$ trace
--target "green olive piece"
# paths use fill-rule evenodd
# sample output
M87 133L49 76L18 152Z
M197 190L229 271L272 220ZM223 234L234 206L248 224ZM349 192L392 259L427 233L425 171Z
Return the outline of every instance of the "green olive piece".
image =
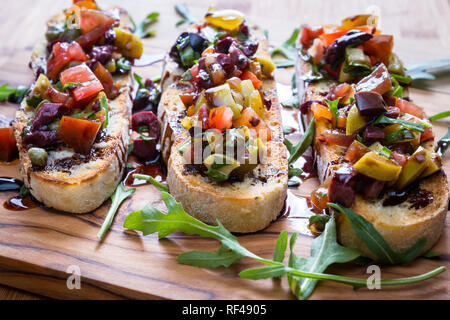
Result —
M41 148L33 147L29 149L28 152L29 157L32 164L38 166L45 166L47 162L47 158L48 156L47 151Z

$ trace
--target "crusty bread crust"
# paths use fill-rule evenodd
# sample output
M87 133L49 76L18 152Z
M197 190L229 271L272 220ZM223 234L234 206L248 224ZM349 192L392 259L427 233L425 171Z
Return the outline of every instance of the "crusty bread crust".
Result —
M127 148L129 141L129 126L131 114L132 102L130 97L132 78L128 75L119 77L121 86L118 97L110 102L109 122L104 135L93 147L96 151L85 159L80 159L72 148L64 148L49 152L49 163L44 170L34 170L26 150L22 144L20 135L33 113L24 100L16 114L13 126L21 162L20 172L26 185L34 197L48 207L63 211L77 214L90 212L98 207L111 196L123 176L127 154ZM31 67L35 74L46 65L46 42L43 41L35 46L32 55ZM52 18L49 23L55 22L61 19L61 14ZM127 15L121 10L121 20Z
M211 224L216 224L217 218L229 231L243 233L256 232L266 227L277 218L283 207L286 198L287 190L288 173L287 152L283 142L284 137L281 124L281 113L276 91L276 85L273 79L263 80L263 89L266 94L265 97L272 101L271 109L265 112L264 120L271 129L272 139L267 144L268 153L265 163L257 166L252 177L245 178L244 182L233 182L217 183L199 174L185 172L184 160L177 147L188 137L188 133L180 126L179 115L185 108L178 96L182 88L180 84L175 82L163 92L159 108L158 115L162 123L162 130L161 141L163 158L168 163L168 171L167 182L171 192L177 201L181 202L186 211L201 221ZM267 42L259 29L253 29L259 43L258 55L268 57ZM167 78L167 69L162 74Z
M426 243L421 253L428 251L438 240L442 233L448 209L449 190L446 175L442 170L435 174L422 180L419 184L420 189L431 192L434 199L432 203L421 209L410 208L411 204L406 202L399 205L386 207L382 205L383 199L368 201L357 195L353 205L351 209L373 224L375 228L383 237L393 250L402 251L410 247L422 238L426 238ZM314 150L319 179L322 184L338 168L335 164L339 163L345 151L337 147L331 147L314 139ZM342 213L333 210L336 216L338 241L343 245L361 250L366 257L376 258L366 245L353 231L349 222ZM296 87L301 88L303 101L314 100L322 100L331 82L308 83L301 81L301 75L309 71L309 64L299 59L296 68L298 82ZM321 122L316 128L316 136L329 128ZM305 124L309 123L314 115L310 112L302 117ZM435 145L429 142L422 145L426 148L433 151Z

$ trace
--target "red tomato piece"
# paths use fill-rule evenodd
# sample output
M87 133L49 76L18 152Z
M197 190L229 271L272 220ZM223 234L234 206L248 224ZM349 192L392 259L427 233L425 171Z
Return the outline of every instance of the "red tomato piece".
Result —
M198 111L198 120L200 123L202 128L204 129L208 129L209 125L208 121L209 117L209 110L207 106L205 105L201 105Z
M67 93L59 91L57 88L51 85L47 89L44 95L52 102L55 103L62 103L65 107L70 108L75 108L76 104L73 98Z
M241 114L241 117L233 121L234 127L245 126L256 131L257 135L262 141L266 142L271 140L271 133L270 129L267 125L257 114L252 108L245 108Z
M117 21L110 17L105 16L107 17L107 19L90 31L82 35L76 39L76 42L80 44L81 47L88 47L93 45L104 36L105 32L109 30L111 26Z
M114 99L117 95L117 90L115 86L114 85L112 76L110 72L99 62L97 62L93 70L94 73L101 83L102 84L106 94L109 99Z
M74 83L78 83L85 84L82 86L77 86L72 92L75 101L85 101L93 97L99 93L104 87L95 75L85 64L83 64L64 70L61 74L60 79L62 84L64 85L70 82Z
M374 35L373 38L367 41L363 44L365 52L371 56L374 56L378 60L384 63L386 66L389 65L389 58L393 50L394 42L392 35Z
M399 108L401 112L407 113L420 118L425 118L426 116L422 108L409 101L404 100L397 97L395 106Z
M0 128L0 161L8 161L12 160L16 150L16 141L14 135L13 129L10 127L6 127L8 128Z
M232 124L233 112L231 108L224 106L220 106L222 107L215 108L210 112L209 117L209 128L214 128L223 131L232 127Z
M262 85L262 81L258 79L256 75L251 72L247 70L243 72L240 77L241 80L251 80L252 83L255 89L257 89Z
M424 129L424 133L422 133L420 139L420 143L422 143L429 140L433 140L435 136L434 135L432 128L427 127Z
M108 24L111 20L112 18L97 10L85 9L86 10L81 10L80 15L80 28L82 32L82 34L86 34L98 27L104 25Z
M57 133L57 138L63 141L70 146L77 152L84 154L88 154L91 149L101 125L99 122L73 118L67 116L63 116L60 122Z
M320 36L324 32L323 27L303 27L300 33L299 39L301 44L307 48L309 48L310 44L310 42Z
M53 45L52 52L49 57L47 64L47 76L51 79L55 79L61 70L68 64L73 61L79 61L83 62L89 59L89 58L84 52L81 46L77 42L73 41L69 43L65 42L59 42Z

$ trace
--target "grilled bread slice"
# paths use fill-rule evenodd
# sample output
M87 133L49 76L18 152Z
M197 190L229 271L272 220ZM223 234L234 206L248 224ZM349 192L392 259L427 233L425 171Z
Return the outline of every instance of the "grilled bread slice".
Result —
M182 204L186 211L195 217L209 224L216 224L217 218L229 231L243 233L255 232L268 226L272 221L276 219L283 207L287 191L288 172L287 153L283 141L280 107L277 97L276 86L274 79L263 80L263 89L266 98L271 100L271 108L265 112L264 120L270 128L272 139L266 144L267 150L267 160L255 168L252 175L241 182L231 182L217 183L197 173L187 170L183 157L177 148L189 137L189 133L181 126L180 119L185 111L185 107L178 95L185 89L183 83L177 81L181 71L168 56L162 79L164 89L158 111L158 116L162 124L161 148L163 157L167 164L168 169L167 182L172 195ZM256 55L269 58L267 42L261 31L257 28L252 28L252 33L259 45Z
M407 201L395 206L382 206L385 198L374 200L366 200L357 194L351 209L371 223L391 247L394 251L402 251L410 247L422 238L426 238L426 243L421 253L428 251L438 240L442 233L447 213L449 192L446 174L442 170L420 181L418 188L430 192L433 198L433 202L422 208L416 209ZM319 179L322 184L339 168L339 164L346 152L346 148L335 146L329 146L314 139L314 150ZM310 64L300 59L296 65L297 85L303 96L303 101L316 100L323 100L330 90L333 81L321 81L313 83L306 83L301 80L301 75L309 72ZM349 222L344 215L339 212L335 212L337 219L337 225L338 239L343 246L360 249L366 257L376 258L366 245L353 231ZM329 128L325 122L317 121L315 135L316 137ZM313 117L311 110L301 118L306 126ZM435 146L431 140L421 145L432 152Z
M100 133L88 155L82 155L76 152L71 148L61 146L54 150L48 151L47 165L43 168L33 168L26 147L22 143L21 134L28 121L33 118L33 108L27 106L25 99L17 112L13 126L18 147L21 165L20 171L26 185L34 197L48 207L67 212L79 214L89 212L99 207L114 191L123 176L127 154L127 148L129 141L129 126L131 114L132 102L130 96L132 81L128 74L114 79L119 82L120 87L119 94L115 99L109 101L109 115L107 127ZM46 42L43 41L35 46L32 55L31 67L35 74L46 69ZM122 26L128 25L128 15L121 9L115 7L110 9L120 15ZM51 25L65 18L62 14L53 17L47 24Z

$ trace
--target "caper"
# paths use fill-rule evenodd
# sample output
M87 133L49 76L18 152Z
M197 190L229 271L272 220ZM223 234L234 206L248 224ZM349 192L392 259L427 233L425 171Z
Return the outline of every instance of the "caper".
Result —
M47 158L48 156L47 151L41 148L33 147L28 150L28 153L30 160L33 165L40 166L45 166L47 162Z

